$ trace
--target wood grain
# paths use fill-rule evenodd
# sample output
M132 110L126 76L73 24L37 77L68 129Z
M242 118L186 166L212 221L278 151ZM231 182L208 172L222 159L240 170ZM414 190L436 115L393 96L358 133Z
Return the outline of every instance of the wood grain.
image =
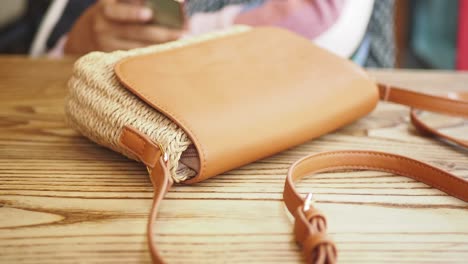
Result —
M145 226L152 196L152 189L143 166L92 143L67 127L63 115L63 101L66 94L66 82L71 72L72 59L55 61L26 59L19 57L0 57L0 263L129 263L150 262L145 237ZM166 196L157 225L157 237L163 255L169 263L300 263L302 258L292 236L292 224L281 200L285 174L290 163L306 154L339 149L366 149L387 151L414 157L451 171L461 177L468 178L467 150L452 147L434 139L422 137L407 124L407 108L382 102L369 116L332 134L193 186L177 186ZM330 232L339 246L341 263L465 263L468 259L468 204L407 178L379 172L362 171L358 172L320 174L302 181L300 188L305 192L314 191L319 207L328 215ZM433 92L466 89L468 74L444 72L396 71L370 71L379 80Z

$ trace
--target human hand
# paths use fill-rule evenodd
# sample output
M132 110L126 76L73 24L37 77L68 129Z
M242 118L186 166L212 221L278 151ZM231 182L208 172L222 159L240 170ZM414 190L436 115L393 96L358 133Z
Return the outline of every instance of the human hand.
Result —
M156 25L147 23L152 20L153 15L152 10L142 5L143 0L105 0L100 0L86 10L75 23L68 35L64 50L65 54L84 54L93 51L103 51L126 50L171 41L180 38L183 32L179 30L170 29Z

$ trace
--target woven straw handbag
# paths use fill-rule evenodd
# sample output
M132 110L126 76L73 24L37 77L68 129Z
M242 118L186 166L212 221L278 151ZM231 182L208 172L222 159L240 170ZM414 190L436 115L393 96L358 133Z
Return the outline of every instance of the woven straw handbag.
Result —
M179 48L246 31L247 27L239 26L228 31L208 34L195 38L128 51L119 51L107 54L99 52L94 52L81 58L75 64L73 75L68 84L70 91L65 110L68 122L71 126L90 139L99 144L105 146L134 160L138 160L138 158L119 144L119 137L123 126L128 125L132 126L162 145L168 154L169 160L168 164L171 175L175 182L181 182L194 176L195 172L189 168L179 163L182 154L192 143L186 133L166 116L145 103L121 85L114 73L114 66L123 59L139 55L164 52Z
M411 122L423 132L466 147L468 142L441 133L427 125L419 118L417 109L428 110L468 118L468 105L465 94L452 94L452 98L422 94L376 83L361 69L352 63L315 46L308 40L282 29L238 26L226 31L207 34L197 37L139 49L109 53L93 52L79 59L76 63L69 84L70 91L66 104L67 121L71 126L93 141L146 165L156 192L148 226L148 240L152 258L155 263L162 263L163 259L157 251L152 230L160 202L173 183L195 183L284 150L335 130L358 119L372 111L379 99L411 106ZM284 202L295 219L294 237L302 248L306 261L312 263L334 263L337 259L337 247L326 234L326 218L311 203L311 195L301 196L294 187L294 182L309 174L339 169L368 169L385 171L413 178L468 202L468 182L440 169L406 157L381 152L348 150L315 154L301 159L292 165L285 180Z

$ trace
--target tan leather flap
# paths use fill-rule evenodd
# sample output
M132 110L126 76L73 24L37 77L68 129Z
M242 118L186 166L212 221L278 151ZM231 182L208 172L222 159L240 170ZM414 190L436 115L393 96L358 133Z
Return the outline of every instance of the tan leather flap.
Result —
M242 33L163 52L129 58L122 61L115 68L116 74L123 84L136 95L153 107L167 115L185 130L196 146L200 159L200 170L197 176L186 182L196 182L271 155L334 130L370 112L375 106L378 99L378 88L359 67L317 47L308 40L284 30L273 28L259 28Z

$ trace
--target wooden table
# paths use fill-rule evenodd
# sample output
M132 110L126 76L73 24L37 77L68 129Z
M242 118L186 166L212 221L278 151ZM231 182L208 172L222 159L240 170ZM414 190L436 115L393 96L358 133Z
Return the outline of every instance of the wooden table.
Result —
M145 235L147 218L152 196L152 189L144 167L117 154L94 144L67 127L64 121L63 102L67 91L66 82L71 70L72 60L55 61L26 59L17 57L0 57L0 263L35 263L102 262L123 263L150 262ZM468 178L468 152L419 135L407 123L407 109L401 106L381 103L371 115L341 130L288 151L193 186L177 186L166 196L157 225L157 238L163 255L169 263L225 263L290 263L301 262L302 258L292 236L292 224L281 201L285 174L291 162L309 153L340 149L367 149L387 151L407 155L447 169L462 177ZM339 246L341 263L375 263L380 262L407 263L468 263L468 204L407 178L377 172L327 173L300 183L301 189L315 192L319 207L328 215L330 232ZM468 75L445 72L407 71L370 71L378 80L433 91L467 89Z

